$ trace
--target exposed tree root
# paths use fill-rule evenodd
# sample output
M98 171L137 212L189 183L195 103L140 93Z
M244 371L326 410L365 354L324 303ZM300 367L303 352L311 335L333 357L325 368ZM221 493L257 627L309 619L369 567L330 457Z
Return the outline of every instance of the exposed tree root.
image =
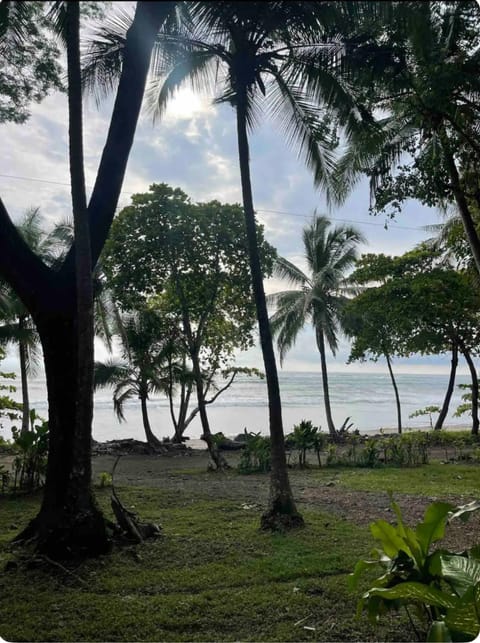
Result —
M270 531L285 532L294 529L303 528L305 525L303 517L298 512L290 513L282 513L276 510L268 509L261 517L261 521L260 528L265 531Z
M112 471L112 487L111 506L121 531L127 538L137 543L141 543L148 538L157 537L161 535L161 527L155 523L145 522L141 522L136 514L126 509L120 500L114 488L114 475L116 468L121 456L118 456L114 464Z

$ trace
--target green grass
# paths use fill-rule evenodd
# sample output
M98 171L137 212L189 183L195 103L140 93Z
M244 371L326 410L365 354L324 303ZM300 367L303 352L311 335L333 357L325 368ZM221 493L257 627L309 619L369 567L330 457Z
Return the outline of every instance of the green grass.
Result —
M124 503L140 512L143 518L161 522L164 536L139 546L118 548L109 555L84 563L69 574L43 561L30 567L22 563L3 572L0 578L0 635L10 641L221 641L409 640L411 633L403 620L392 618L375 632L366 622L354 619L356 597L347 590L347 577L357 559L368 551L371 545L368 530L318 511L304 511L307 528L285 535L271 535L259 531L259 509L243 509L237 500L196 500L184 494L145 488L118 489ZM0 498L0 564L15 557L7 545L12 536L37 510L38 497ZM97 493L106 511L108 507L108 489Z
M334 480L338 484L355 490L372 491L382 491L391 490L395 493L404 493L418 495L425 495L446 496L450 495L461 496L478 496L480 485L480 469L478 465L449 464L432 463L428 465L412 468L383 467L374 469L360 468L326 468L322 470L315 470L314 477L320 481Z
M8 543L37 511L41 496L0 497L0 620L0 635L10 641L281 641L412 640L412 633L403 616L384 617L375 630L366 620L355 620L357 595L347 589L348 575L357 560L369 553L373 544L368 529L316 509L301 507L308 527L285 535L259 532L260 507L250 501L244 509L243 492L268 485L268 476L250 478L231 471L222 480L222 499L211 496L220 489L201 483L218 479L194 466L191 470L172 468L167 475L173 479L188 477L191 484L168 488L118 487L124 505L137 511L143 519L162 524L163 537L137 546L116 547L110 554L71 569L69 573L41 559L29 564ZM337 487L361 490L443 496L478 496L479 466L434 464L413 469L387 467L376 469L326 468L291 471L292 483L298 488L335 482ZM96 491L105 513L110 516L108 488Z

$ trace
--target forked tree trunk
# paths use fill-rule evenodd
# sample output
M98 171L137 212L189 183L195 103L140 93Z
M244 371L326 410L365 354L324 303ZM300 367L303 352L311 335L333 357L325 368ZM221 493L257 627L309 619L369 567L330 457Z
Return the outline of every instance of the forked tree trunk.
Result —
M332 416L329 393L328 375L327 370L325 344L324 339L324 335L321 328L316 328L316 336L317 346L320 354L321 362L322 383L323 387L324 401L327 423L329 433L334 440L336 436L336 431Z
M441 411L435 424L434 430L441 430L448 412L450 401L454 390L454 386L457 366L458 364L458 347L456 341L452 341L452 351L450 375L447 389Z
M30 414L29 397L28 384L27 361L28 363L27 347L24 341L20 337L19 344L19 352L20 372L22 396L22 415L21 434L28 432L30 427ZM18 326L20 332L23 330L25 322L25 318L22 316L19 317Z
M402 432L401 406L398 388L396 382L393 371L390 358L387 352L385 355L389 372L394 390L396 403L397 413L397 429L399 434L403 433Z
M49 411L49 451L43 500L38 515L16 539L22 541L34 536L39 550L54 558L101 554L108 550L109 546L104 519L94 500L91 487L91 440L90 427L85 427L83 436L76 436L76 391L71 382L76 380L77 354L76 331L74 321L73 300L68 308L68 302L62 303L63 311L58 310L50 316L38 316L34 319L41 339L45 361Z
M203 380L198 355L196 350L192 349L190 353L195 381L197 396L198 407L202 426L203 438L207 445L210 456L217 470L223 470L229 467L228 463L218 448L213 439L206 410L205 399L203 387Z
M89 324L78 323L74 258L77 253L70 250L59 272L48 269L31 251L16 230L1 199L0 218L2 229L0 240L0 271L16 291L34 319L43 347L49 406L49 452L43 501L39 513L16 540L35 539L38 550L56 558L95 555L105 552L109 546L104 517L96 505L91 489L91 409L93 405L93 388L90 392L89 355L79 368L80 346L87 345L79 342L79 332L90 332ZM174 2L152 3L138 2L134 20L127 36L122 72L109 130L90 203L89 214L94 231L92 239L92 255L95 262L101 252L113 218L140 110L153 43L159 27L174 7ZM80 240L80 258L84 258L85 247ZM87 277L85 262L78 276ZM78 145L78 132L74 133L73 146ZM80 202L74 196L74 208ZM86 377L79 379L80 369ZM78 173L74 181L77 190ZM88 305L89 295L84 293ZM90 341L83 337L82 342Z
M256 225L250 176L246 110L247 102L246 88L237 91L237 101L236 108L238 147L243 203L249 254L249 259L258 324L267 385L269 409L269 426L271 442L271 476L269 505L261 520L261 526L265 529L287 528L303 526L304 522L295 505L289 481L285 450L281 403L277 369L263 283L262 272L257 242Z

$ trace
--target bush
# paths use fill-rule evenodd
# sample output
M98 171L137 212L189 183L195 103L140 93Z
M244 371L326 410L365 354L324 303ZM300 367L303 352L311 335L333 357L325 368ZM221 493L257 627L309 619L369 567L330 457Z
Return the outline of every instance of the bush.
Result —
M271 467L271 455L270 438L266 436L262 436L259 431L258 433L249 432L245 429L244 434L245 436L244 441L245 445L242 451L238 468L241 473L264 472L270 471Z
M12 429L12 433L14 438L14 443L18 454L15 458L13 463L14 477L14 489L19 488L27 490L32 490L41 486L45 474L48 449L48 423L42 420L41 424L34 425L34 419L40 419L33 410L31 413L32 425L32 430L22 434L17 429Z
M472 640L480 632L480 546L459 554L442 549L433 550L432 545L443 538L447 522L459 518L466 519L474 511L480 509L480 502L476 501L457 508L445 502L434 502L426 509L423 521L414 530L404 524L399 506L392 499L391 506L397 518L397 524L393 525L383 520L378 520L370 526L371 533L380 546L372 551L372 559L359 561L350 577L350 587L356 588L361 574L372 567L380 567L381 573L368 591L364 593L358 603L357 617L366 611L371 622L377 623L380 616L390 610L405 608L413 626L411 609L430 641Z

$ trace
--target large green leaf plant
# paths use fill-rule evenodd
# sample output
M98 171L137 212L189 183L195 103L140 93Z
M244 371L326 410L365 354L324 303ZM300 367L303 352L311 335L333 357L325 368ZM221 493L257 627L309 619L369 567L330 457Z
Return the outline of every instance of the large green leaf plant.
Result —
M397 518L396 526L380 519L370 525L371 533L380 546L372 550L371 559L358 561L350 579L350 586L356 589L360 575L367 569L380 566L382 573L358 601L357 617L365 611L370 621L376 624L380 616L391 610L398 610L404 606L420 641L421 635L411 616L416 615L421 628L427 632L427 641L471 641L480 633L480 545L460 553L456 553L432 546L444 537L447 523L455 519L467 520L472 512L480 509L480 500L458 507L445 502L434 502L427 507L422 521L414 530L404 524L399 506L392 499L391 506Z

